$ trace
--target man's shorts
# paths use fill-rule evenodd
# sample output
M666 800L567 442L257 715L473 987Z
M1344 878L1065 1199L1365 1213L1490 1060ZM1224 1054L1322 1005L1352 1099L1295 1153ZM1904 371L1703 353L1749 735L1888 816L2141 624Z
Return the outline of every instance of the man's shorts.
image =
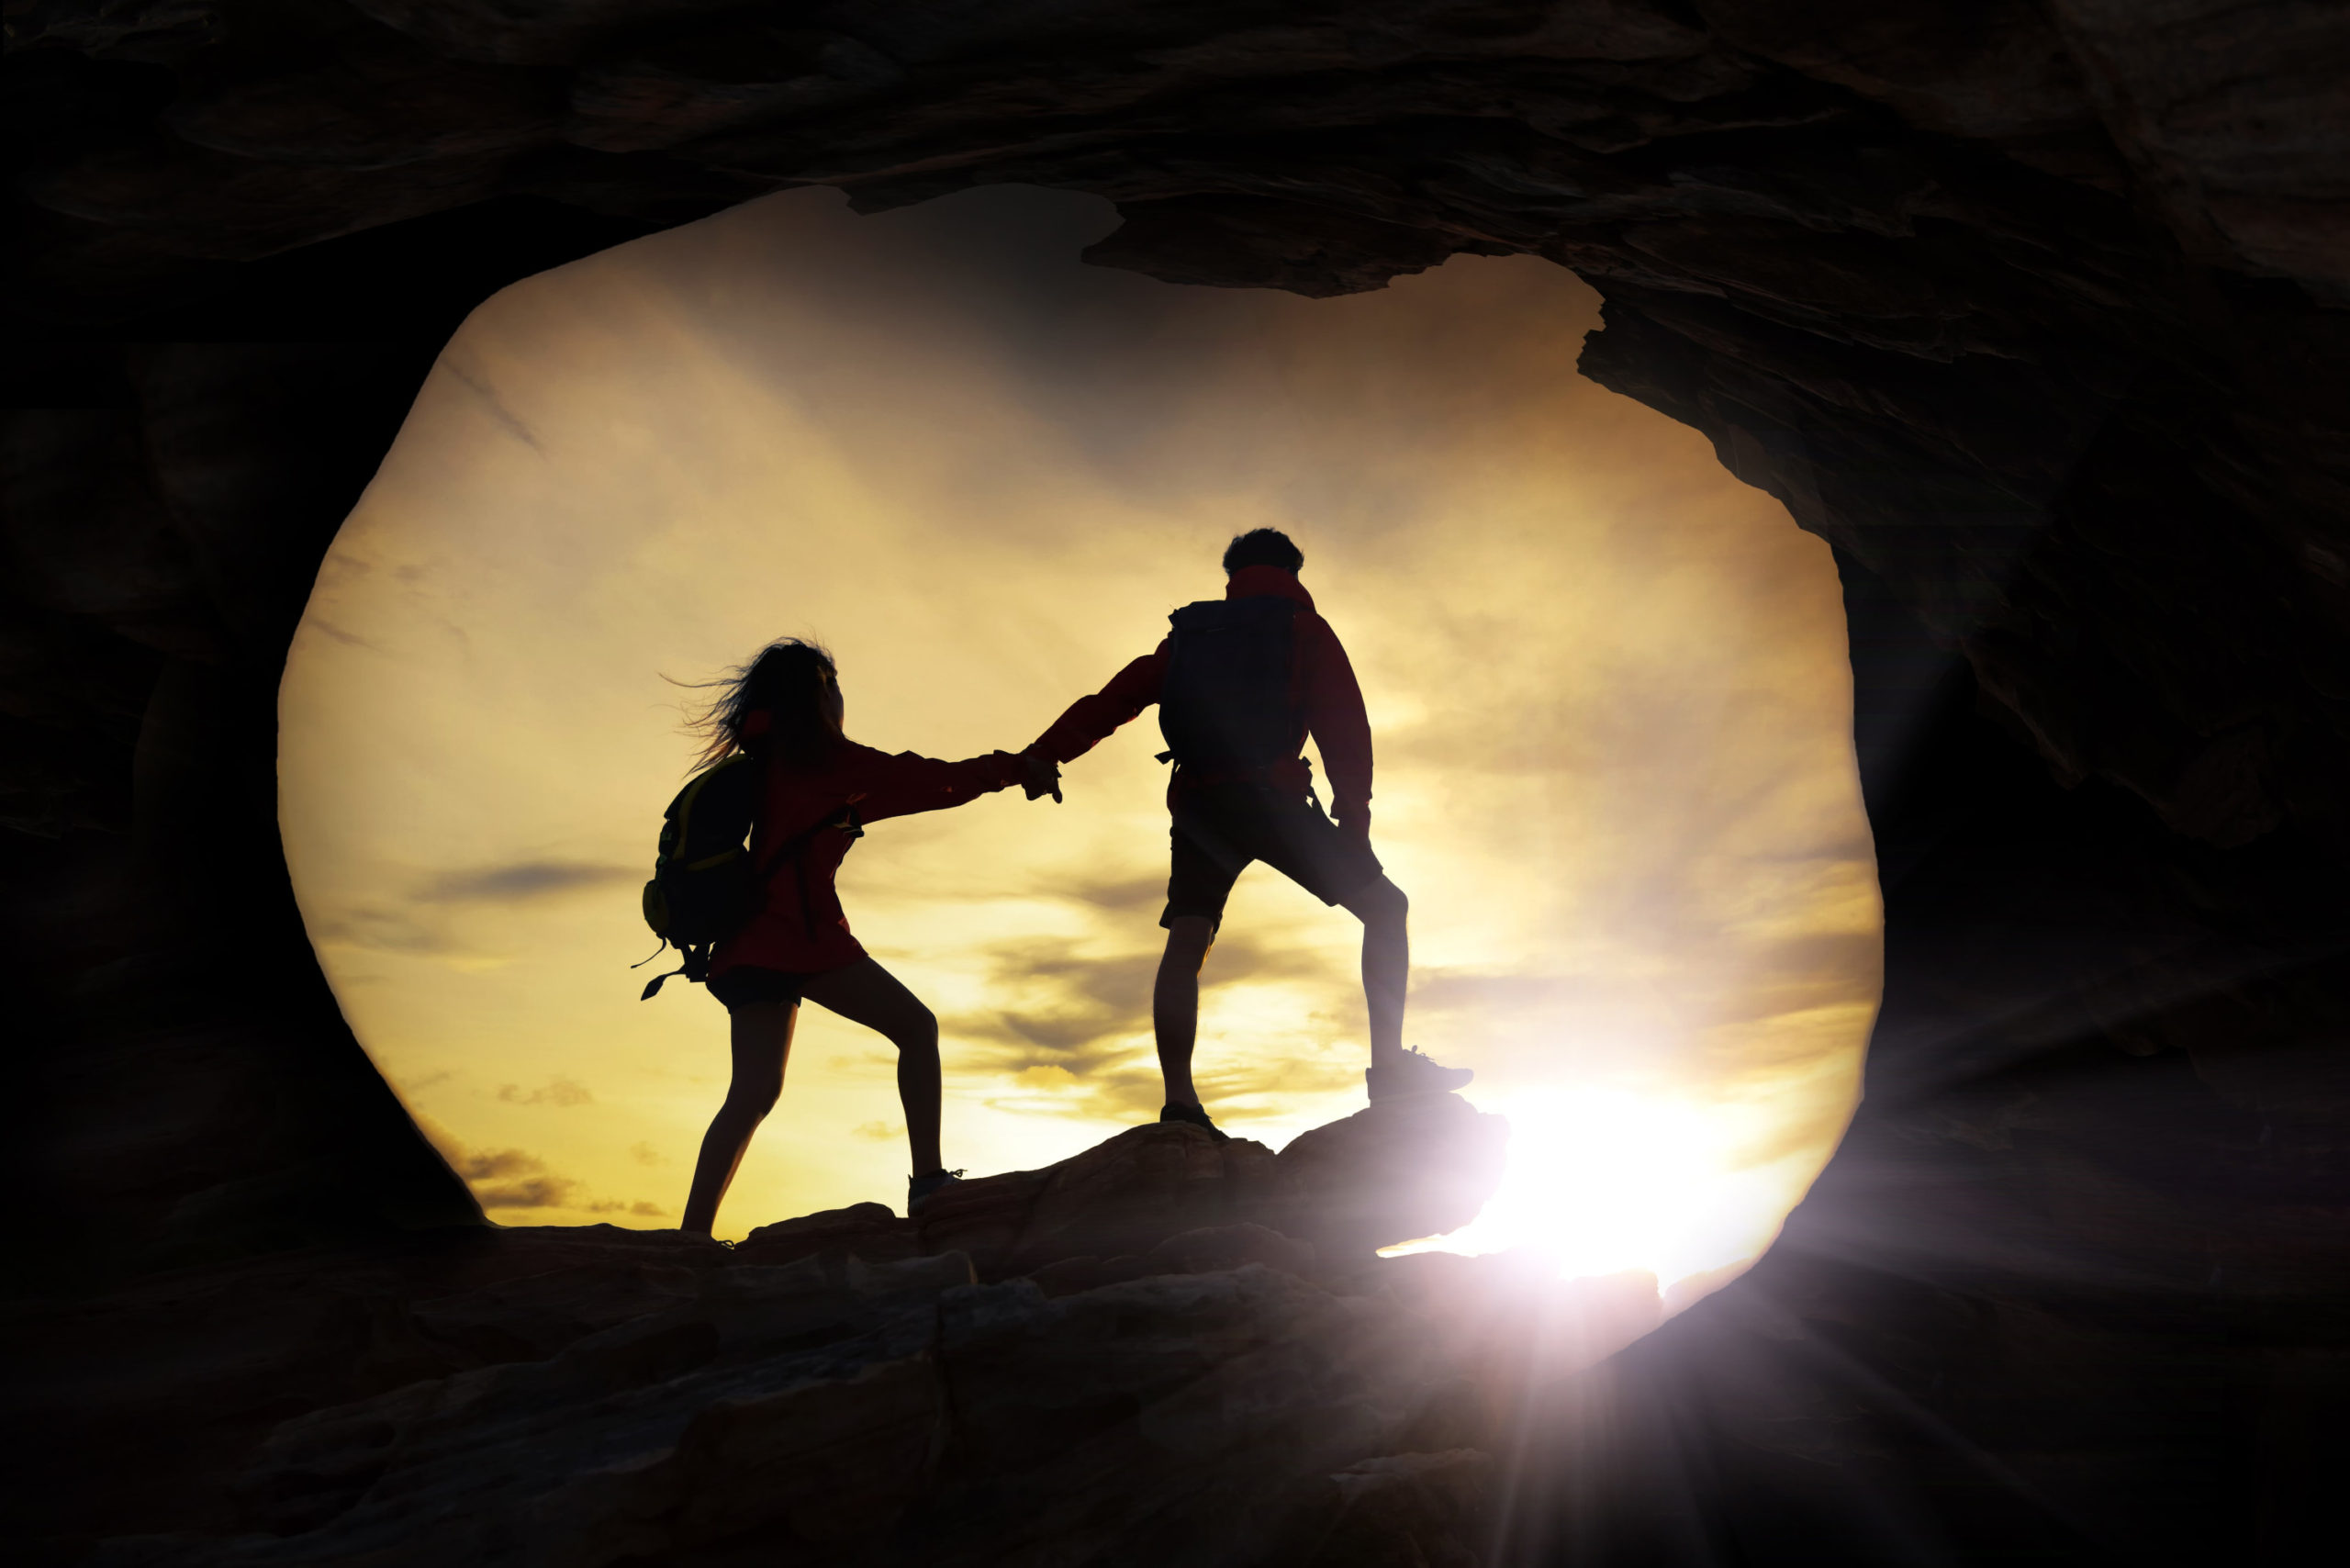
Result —
M802 999L802 987L808 975L748 966L737 966L711 977L705 984L710 994L731 1011L742 1006L759 1003L798 1004Z
M1246 866L1260 859L1330 905L1342 902L1382 876L1383 868L1366 846L1357 844L1313 803L1253 783L1227 782L1186 788L1175 796L1169 900L1160 923L1165 927L1180 917L1204 917L1218 925L1232 887Z

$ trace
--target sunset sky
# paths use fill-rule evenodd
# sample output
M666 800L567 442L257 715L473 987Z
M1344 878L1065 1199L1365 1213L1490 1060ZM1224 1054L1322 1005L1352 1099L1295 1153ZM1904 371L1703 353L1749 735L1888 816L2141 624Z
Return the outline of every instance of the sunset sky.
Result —
M816 634L837 653L856 739L945 757L1016 747L1163 635L1169 609L1222 592L1217 556L1232 533L1272 524L1299 540L1309 586L1360 674L1376 737L1375 846L1413 902L1416 978L1406 1040L1480 1074L1468 1097L1518 1129L1509 1185L1458 1247L1545 1246L1574 1274L1648 1268L1667 1283L1753 1256L1827 1157L1849 1115L1877 991L1879 902L1852 763L1842 618L1828 549L1720 468L1700 436L1574 375L1597 299L1567 272L1533 259L1463 258L1377 293L1332 300L1170 286L1076 261L1116 219L1093 198L1002 188L862 218L825 189L787 194L525 281L484 305L454 340L324 567L282 688L282 814L298 896L345 1013L386 1076L501 1222L673 1226L728 1063L723 1010L681 981L640 1004L651 937L636 911L662 810L689 765L677 680L707 680L779 634ZM1154 714L1070 767L1064 807L1006 794L873 829L841 881L854 929L942 1018L948 1163L981 1174L1060 1159L1158 1110L1147 1013L1168 846ZM1353 922L1259 867L1243 879L1204 977L1199 1087L1225 1127L1271 1144L1360 1107L1367 1058ZM720 1235L866 1198L901 1205L907 1159L885 1042L809 1007L786 1083L721 1216Z

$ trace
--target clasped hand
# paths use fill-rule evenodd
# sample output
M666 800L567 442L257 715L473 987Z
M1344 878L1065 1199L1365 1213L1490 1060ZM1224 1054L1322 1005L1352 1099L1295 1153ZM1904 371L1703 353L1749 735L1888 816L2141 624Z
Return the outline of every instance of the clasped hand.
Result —
M1033 801L1048 793L1058 804L1063 801L1058 766L1039 752L1031 750L1023 754L1024 774L1021 781L1027 800Z

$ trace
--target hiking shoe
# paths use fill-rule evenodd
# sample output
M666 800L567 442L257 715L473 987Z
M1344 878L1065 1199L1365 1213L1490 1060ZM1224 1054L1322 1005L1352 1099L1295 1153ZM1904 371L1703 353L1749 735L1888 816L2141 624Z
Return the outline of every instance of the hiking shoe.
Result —
M961 1183L962 1170L942 1170L909 1177L907 1213L909 1219L933 1196L940 1191Z
M1369 1097L1372 1103L1426 1095L1452 1092L1467 1086L1474 1077L1472 1070L1442 1067L1416 1048L1406 1048L1397 1065L1384 1069L1374 1066L1365 1071Z
M1229 1135L1217 1127L1203 1108L1196 1104L1170 1104L1164 1105L1158 1120L1162 1123L1183 1123L1200 1127L1209 1132L1217 1142L1228 1141Z

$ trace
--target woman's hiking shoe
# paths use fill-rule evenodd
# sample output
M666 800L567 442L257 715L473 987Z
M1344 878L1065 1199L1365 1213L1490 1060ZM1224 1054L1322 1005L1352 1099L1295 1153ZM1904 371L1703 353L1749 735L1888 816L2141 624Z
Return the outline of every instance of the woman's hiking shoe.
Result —
M1180 1104L1170 1103L1164 1106L1158 1119L1162 1123L1184 1123L1206 1129L1218 1142L1228 1141L1229 1135L1217 1127L1203 1108L1196 1104Z
M1474 1077L1472 1070L1442 1067L1416 1048L1405 1048L1396 1065L1384 1069L1375 1066L1365 1070L1369 1097L1373 1103L1426 1095L1452 1092L1465 1087Z
M942 1170L910 1177L908 1193L907 1211L909 1218L934 1195L942 1190L961 1183L962 1170Z

